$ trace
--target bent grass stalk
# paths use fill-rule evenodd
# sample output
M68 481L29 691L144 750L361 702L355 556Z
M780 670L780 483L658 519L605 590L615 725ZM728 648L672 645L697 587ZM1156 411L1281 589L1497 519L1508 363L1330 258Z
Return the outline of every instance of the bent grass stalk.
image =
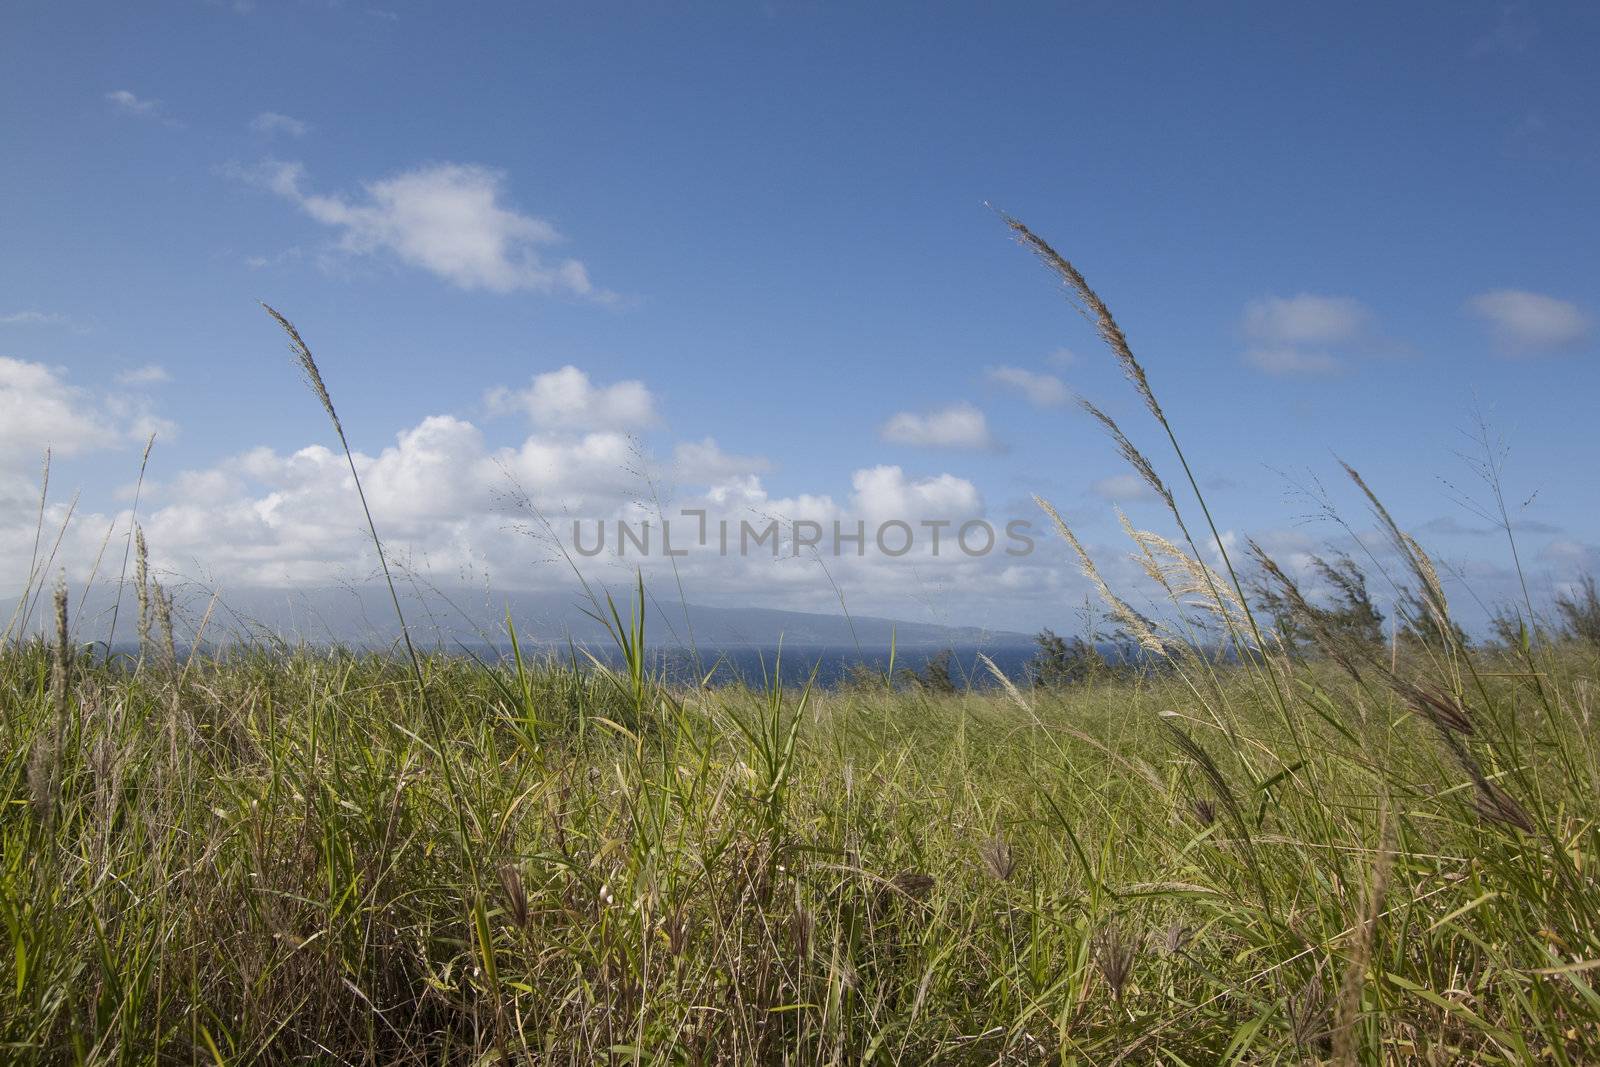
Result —
M449 740L440 715L429 695L419 656L413 643L381 540L366 497L346 434L312 352L292 322L270 305L262 303L263 308L287 334L290 348L303 372L307 383L320 402L334 429L347 462L398 623L420 702L430 726L442 772L453 803L463 861L467 864L475 892L481 897L477 861L467 823L468 805L457 780L449 750Z

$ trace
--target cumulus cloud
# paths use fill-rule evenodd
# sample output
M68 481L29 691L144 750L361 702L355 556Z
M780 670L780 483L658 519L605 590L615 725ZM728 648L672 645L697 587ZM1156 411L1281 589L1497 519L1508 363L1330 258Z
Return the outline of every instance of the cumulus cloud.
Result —
M38 363L0 356L0 457L9 463L37 457L48 447L61 457L121 444L128 432L126 425L119 425L101 400L64 380L56 369Z
M710 436L671 442L659 457L625 430L657 410L645 386L624 390L563 367L504 400L532 422L510 442L494 441L469 418L440 414L421 419L396 433L385 447L355 452L354 461L393 563L440 587L486 584L495 589L573 592L574 580L559 550L575 548L575 522L590 546L599 523L610 530L604 551L576 560L588 580L625 586L639 566L649 585L680 581L692 601L836 612L842 594L853 613L979 624L992 612L1012 619L1023 601L1049 612L1074 572L1070 560L1053 551L1026 558L1006 556L1008 515L986 516L984 499L971 481L952 473L867 464L845 474L843 491L768 491L766 458L727 450ZM369 580L376 564L345 458L336 448L317 445L249 449L216 462L146 481L140 511L157 574L175 587L194 580L229 591L252 587L286 590ZM13 360L0 362L0 454L35 460L46 439L62 454L136 445L137 390L122 387L105 395L74 387L61 371ZM27 568L39 489L20 476L0 481L0 567ZM73 582L83 582L108 528L119 538L130 522L125 495L118 513L79 508L62 544L61 562ZM661 518L671 518L673 546L693 546L685 558L619 551L615 522L651 522L659 538ZM912 526L915 544L902 555L873 549L877 529L892 520ZM743 525L780 531L776 539L741 547ZM682 517L685 509L705 510L710 536L694 547L695 521ZM839 534L865 537L865 551L829 549ZM993 554L968 555L967 544L997 543ZM720 551L716 530L730 529L731 551ZM52 504L46 522L65 520L65 508ZM923 522L942 529L938 552ZM980 518L993 526L961 539ZM897 530L886 543L899 546L907 538ZM802 549L801 523L813 525Z
M1600 561L1600 548L1580 541L1568 538L1558 538L1552 540L1540 550L1539 557L1542 561L1577 572L1591 572L1596 569L1596 563Z
M856 471L852 478L852 509L863 516L877 520L898 519L908 522L939 518L954 519L978 515L983 511L982 498L971 481L948 474L917 480L909 479L900 466L881 465Z
M258 114L250 123L250 128L255 132L269 136L281 133L296 138L304 136L311 128L309 124L303 121L281 113L270 111L265 111Z
M1370 326L1370 314L1358 301L1345 297L1300 294L1292 297L1274 297L1253 301L1247 305L1244 318L1244 332L1249 339L1262 344L1311 345L1338 344L1358 339Z
M575 429L633 429L652 425L656 420L654 398L645 385L638 380L626 380L607 386L596 386L585 372L568 364L558 370L535 376L528 388L517 390L500 387L487 392L485 402L492 413L523 412L538 426Z
M517 445L496 447L469 420L434 415L401 432L378 454L356 453L355 462L388 548L402 566L447 584L467 572L508 588L571 588L572 578L553 545L574 549L574 524L581 524L583 544L593 546L598 523L609 529L605 551L578 559L590 579L629 581L635 567L644 568L647 582L667 580L673 566L693 599L837 611L838 587L848 591L852 608L917 616L916 598L933 577L954 596L997 596L999 572L1018 565L1037 569L1041 578L1027 589L1054 587L1049 575L1066 564L1055 558L969 557L955 541L962 525L985 514L983 499L971 482L947 472L919 478L892 464L854 470L848 494L838 499L823 492L772 496L757 471L766 460L729 455L710 439L678 443L670 464L691 467L697 488L661 501L659 513L648 495L644 475L662 472L636 442L615 431L553 435L536 432ZM319 444L291 451L257 448L147 488L144 525L159 567L205 573L228 585L292 587L358 580L371 573L370 545L362 535L363 519L342 453ZM816 568L815 554L796 545L797 523L811 523L831 537L835 521L848 536L863 528L870 545L878 523L893 519L915 528L915 548L903 557L845 547L836 557L823 541L828 576ZM614 522L671 519L674 546L694 545L696 524L681 511L703 508L711 534L687 557L618 552ZM740 549L742 523L763 531L777 523L777 539ZM935 555L925 521L942 526L942 545ZM719 551L717 528L730 529L731 551ZM996 542L1006 543L1002 521L994 519ZM967 542L982 545L989 537L976 533Z
M1049 362L1056 366L1065 368L1076 365L1079 361L1079 357L1075 351L1066 347L1059 347L1052 352L1048 358Z
M1340 373L1345 365L1337 358L1327 354L1290 347L1258 348L1247 349L1244 356L1245 362L1256 369L1275 376L1325 376Z
M1546 295L1523 290L1504 289L1479 294L1468 302L1469 310L1489 325L1493 338L1503 353L1514 355L1525 355L1573 348L1586 342L1593 336L1594 320L1590 315L1573 303Z
M1136 474L1129 472L1108 477L1094 482L1091 487L1091 492L1102 499L1113 502L1121 502L1145 498L1153 495L1153 491L1147 483Z
M902 412L894 415L882 428L880 437L887 443L916 446L987 450L995 447L984 413L969 403L957 403L936 411L925 413Z
M0 324L11 325L52 325L65 323L66 319L59 315L32 310L23 310L15 312L0 314Z
M699 484L708 485L769 471L771 464L765 457L737 455L724 452L710 436L696 442L680 442L675 446L673 454L673 470L678 477Z
M1021 391L1034 406L1043 408L1064 406L1071 400L1072 394L1063 381L1054 375L1035 372L1022 368L1002 365L988 369L988 376L991 381Z
M504 172L476 165L449 163L427 165L364 184L361 197L318 194L306 190L304 166L298 163L273 161L251 169L234 168L232 172L293 202L311 219L338 232L338 248L349 255L386 256L425 270L462 289L507 293L521 291L610 299L613 295L592 285L586 266L576 258L548 262L542 250L562 240L550 222L521 212L507 204Z
M1244 357L1246 364L1272 375L1326 375L1343 369L1343 361L1327 350L1368 345L1375 339L1372 314L1353 298L1304 293L1288 297L1272 297L1251 301L1244 310L1242 330L1248 344Z
M118 384L127 386L150 385L165 383L171 380L171 375L162 365L151 363L119 373L116 377Z
M118 89L105 94L105 99L115 113L129 117L157 121L174 126L179 125L168 116L159 100L141 98L128 89Z

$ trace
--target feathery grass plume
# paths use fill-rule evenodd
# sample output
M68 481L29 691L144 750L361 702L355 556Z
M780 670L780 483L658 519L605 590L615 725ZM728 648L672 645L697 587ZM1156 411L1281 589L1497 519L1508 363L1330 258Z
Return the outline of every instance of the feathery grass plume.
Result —
M1175 956L1183 952L1192 939L1194 932L1193 928L1175 919L1163 930L1160 942L1160 946L1163 953L1168 956Z
M169 671L175 670L177 665L177 656L175 643L174 612L173 594L157 581L153 587L154 610L161 639L162 666Z
M1113 592L1101 576L1098 569L1082 544L1050 502L1035 494L1034 501L1053 522L1057 530L1073 549L1078 558L1081 571L1095 587L1098 594L1110 609L1113 616L1132 634L1139 645L1147 650L1163 656L1168 654L1167 643L1157 635L1149 622Z
M690 923L684 907L681 903L663 921L663 928L666 935L668 951L675 957L682 958L687 951L689 945Z
M1449 607L1437 571L1429 556L1419 543L1409 533L1401 533L1419 571L1423 584L1434 601L1440 618L1441 629L1448 629Z
M33 614L48 587L44 577L54 565L77 510L80 494L75 492L59 524L48 552L41 557L40 552L44 517L46 510L51 452L47 447L34 546L29 569L22 593L4 634L16 633L20 637L27 633Z
M40 730L36 735L29 757L27 769L27 782L32 807L37 818L44 824L47 832L53 822L56 793L54 783L57 754L53 744L54 733Z
M1093 938L1093 954L1096 965L1110 988L1115 999L1120 1001L1131 977L1140 946L1139 938L1129 933L1116 923L1110 923Z
M979 856L990 875L1000 882L1009 882L1014 874L1016 864L1013 852L1007 841L999 834L985 840L978 845Z
M141 661L150 642L152 618L149 584L149 565L147 545L141 526L135 523L135 576L138 611L137 629L138 655Z
M1148 578L1162 587L1170 599L1176 599L1177 594L1171 585L1163 568L1154 557L1149 547L1140 539L1138 531L1121 507L1114 507L1113 510L1124 533L1141 550L1134 559L1144 571Z
M269 305L262 303L262 307L274 318L290 339L290 349L302 371L305 382L318 398L342 442L345 435L337 413L313 355L296 328L286 317Z
M1288 996L1286 1006L1292 1039L1297 1047L1305 1051L1321 1054L1327 1052L1328 1038L1328 1028L1326 1006L1326 992L1319 973L1314 975L1297 991Z
M514 865L506 864L501 866L498 873L505 901L507 913L519 929L526 929L530 921L530 911L527 895L519 872Z
M56 638L53 661L53 685L57 703L58 717L65 719L68 690L71 682L72 650L70 644L68 612L68 592L64 578L58 582L54 594L54 603L56 627Z
M787 921L787 932L791 947L797 959L805 959L810 955L814 939L815 925L815 918L811 911L797 903Z
M1250 629L1243 603L1228 584L1206 564L1158 533L1135 529L1119 508L1117 514L1124 530L1140 549L1140 553L1132 558L1179 604L1200 607L1241 633L1250 634Z
M1164 422L1164 414L1150 387L1144 370L1132 352L1125 335L1108 308L1075 267L1018 219L1002 213L1002 218L1023 244L1060 277L1074 305L1095 327L1099 335L1113 352L1127 377L1134 385L1153 415Z
M1204 827L1209 827L1215 824L1217 814L1215 801L1209 798L1201 797L1194 799L1190 805L1190 811L1198 822Z
M1166 435L1202 513L1235 592L1242 604L1256 648L1265 648L1265 642L1244 595L1244 590L1202 491L1173 430L1151 388L1144 368L1133 354L1124 334L1104 302L1089 286L1079 270L1014 217L1001 213L1001 217L1022 243L1062 279L1075 306L1090 320ZM1091 405L1086 408L1106 426L1141 476L1154 477L1153 469L1105 415ZM1152 483L1168 505L1181 532L1199 557L1199 548L1170 493L1157 477ZM1229 623L1229 636L1237 642L1240 655L1250 658L1239 631ZM1279 699L1279 711L1287 718L1288 710Z
M1475 809L1481 817L1489 821L1512 827L1528 834L1534 834L1536 827L1527 811L1510 796L1503 788L1486 779L1475 781L1476 794Z
M1475 734L1473 722L1464 706L1448 694L1442 692L1430 693L1414 685L1403 685L1402 692L1411 706L1441 730L1448 730L1467 735Z
M978 661L982 663L991 676L1017 706L1037 718L1034 709L1007 674L985 653L979 652L977 656Z

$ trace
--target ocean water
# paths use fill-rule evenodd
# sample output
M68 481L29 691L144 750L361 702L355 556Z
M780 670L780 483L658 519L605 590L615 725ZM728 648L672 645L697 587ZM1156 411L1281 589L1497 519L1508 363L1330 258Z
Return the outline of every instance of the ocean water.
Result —
M880 675L891 669L890 648L859 648L852 646L787 646L746 646L718 649L657 648L649 653L652 669L673 682L691 684L709 676L712 685L745 684L761 688L778 678L786 688L802 685L809 681L822 688L834 688L862 667ZM1032 643L1000 645L952 645L951 677L959 687L982 689L999 684L979 656L986 656L1011 680L1019 685L1027 683L1027 663L1038 651ZM940 649L934 646L895 649L891 666L896 675L908 670L921 672ZM621 658L615 649L588 648L590 652L607 665L616 666ZM571 654L566 648L549 648L541 651L564 658Z
M892 669L897 681L908 671L921 673L942 648L930 645L895 649L892 660L890 648L823 645L776 645L692 649L660 646L647 651L650 672L674 684L695 685L708 678L712 686L742 684L762 690L777 678L787 689L810 684L823 688L835 688L863 668L881 676ZM1030 683L1028 664L1038 650L1032 643L1008 644L952 644L951 678L959 688L988 689L999 684L980 656L986 657L1019 687ZM570 662L575 655L580 668L591 666L591 656L610 667L622 667L622 657L615 645L523 645L524 659ZM510 661L510 645L421 646L423 653L468 656L488 663ZM136 645L119 641L114 651L129 661L138 654ZM180 644L177 649L180 660L189 657L192 648ZM202 646L199 655L217 654L218 647ZM404 655L397 644L387 650L390 655Z

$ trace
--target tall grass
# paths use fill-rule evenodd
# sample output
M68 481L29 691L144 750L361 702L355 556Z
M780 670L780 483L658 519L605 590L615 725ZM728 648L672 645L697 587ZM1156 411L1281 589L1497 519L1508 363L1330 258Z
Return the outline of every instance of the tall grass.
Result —
M1333 627L1288 570L1257 548L1253 557L1321 653L1310 657L1260 624L1202 497L1183 505L1121 427L1104 420L1133 464L1165 491L1177 537L1127 527L1136 556L1172 610L1148 619L1109 584L1064 517L1051 514L1117 617L1166 668L1059 687L938 693L921 688L672 687L649 671L643 584L626 604L594 604L618 641L621 666L527 655L508 619L512 657L495 663L417 651L400 656L242 644L178 668L175 654L108 661L73 648L63 591L55 638L0 647L0 922L0 1047L7 1062L400 1063L1585 1063L1600 1060L1600 759L1593 720L1597 646L1555 638L1472 652L1458 642L1433 564L1353 471L1429 624L1406 647L1374 648ZM1088 310L1187 472L1177 437L1125 335L1070 262L1014 224ZM342 442L343 431L307 346L279 315ZM160 606L139 552L139 603Z

